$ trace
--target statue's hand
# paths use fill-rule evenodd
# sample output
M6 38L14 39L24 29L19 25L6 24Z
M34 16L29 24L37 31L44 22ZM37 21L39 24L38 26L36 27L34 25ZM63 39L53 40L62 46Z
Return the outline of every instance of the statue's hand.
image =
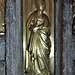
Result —
M44 27L42 26L38 27L36 27L32 30L35 32L38 30L40 30Z
M35 32L40 28L38 27L36 27L32 30Z
M42 29L43 27L43 25L41 23L40 25L34 24L35 25L30 25L29 30L35 32L38 30Z

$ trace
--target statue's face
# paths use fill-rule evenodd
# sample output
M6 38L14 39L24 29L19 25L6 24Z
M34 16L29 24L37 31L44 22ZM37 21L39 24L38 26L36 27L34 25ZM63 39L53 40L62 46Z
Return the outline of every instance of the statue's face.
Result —
M42 11L44 10L45 6L45 2L42 0L38 0L36 5L37 9L37 10Z

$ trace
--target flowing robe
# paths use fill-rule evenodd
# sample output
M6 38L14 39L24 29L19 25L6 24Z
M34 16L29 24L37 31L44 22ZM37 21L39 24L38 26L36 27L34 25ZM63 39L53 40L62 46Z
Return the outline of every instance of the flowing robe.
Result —
M26 42L27 46L26 49L28 52L28 56L26 57L27 59L28 66L26 68L27 71L30 71L35 73L35 75L39 74L40 75L46 75L44 74L49 75L50 75L49 59L49 58L51 43L49 36L50 38L50 32L51 34L50 29L50 25L48 17L44 14L43 13L43 18L39 18L37 14L37 12L35 12L31 14L28 19L26 25L26 37L27 41L26 39L27 43Z

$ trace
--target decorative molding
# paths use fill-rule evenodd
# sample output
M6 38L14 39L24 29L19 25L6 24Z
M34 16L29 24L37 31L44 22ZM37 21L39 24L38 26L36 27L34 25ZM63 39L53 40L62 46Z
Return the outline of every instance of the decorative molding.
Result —
M0 3L0 13L1 11L0 20L0 35L4 35L5 33L5 29L4 16L4 8L1 2Z

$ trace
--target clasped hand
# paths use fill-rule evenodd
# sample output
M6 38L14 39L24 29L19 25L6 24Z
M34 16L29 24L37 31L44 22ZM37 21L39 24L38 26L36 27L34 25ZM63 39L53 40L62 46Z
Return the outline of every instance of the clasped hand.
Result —
M36 32L38 30L42 29L43 26L41 25L42 26L37 26L31 25L29 29L31 31Z

